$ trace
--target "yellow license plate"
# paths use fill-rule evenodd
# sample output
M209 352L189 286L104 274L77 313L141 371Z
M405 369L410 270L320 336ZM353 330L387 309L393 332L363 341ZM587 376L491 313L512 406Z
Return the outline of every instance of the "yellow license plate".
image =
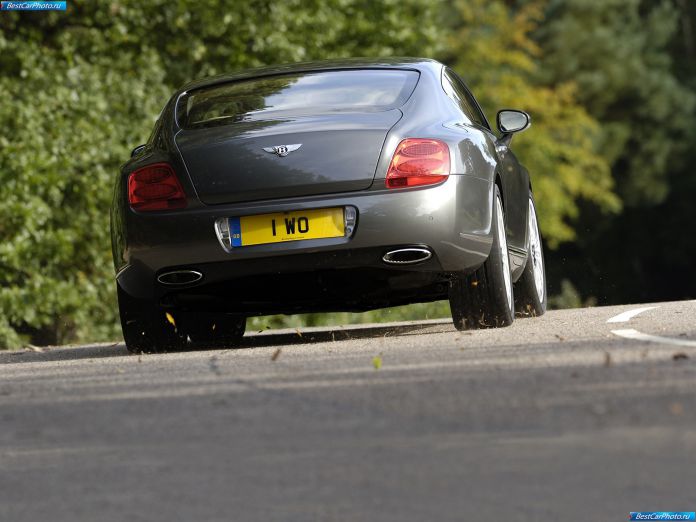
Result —
M229 222L232 248L243 246L322 238L343 237L345 233L344 208L329 208L247 216L230 218Z

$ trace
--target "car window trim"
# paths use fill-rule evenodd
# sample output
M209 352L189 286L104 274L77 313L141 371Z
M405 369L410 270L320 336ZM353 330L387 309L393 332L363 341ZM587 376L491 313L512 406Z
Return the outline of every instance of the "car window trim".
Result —
M475 126L486 130L492 133L494 133L487 118L480 104L466 84L457 73L448 67L443 67L441 82L443 89L448 96L462 112L464 112L459 105L447 92L444 86L445 79L451 83L453 81L458 82L459 86L469 95L474 104L472 108L477 111L483 122L483 125L475 121L470 121L471 124Z

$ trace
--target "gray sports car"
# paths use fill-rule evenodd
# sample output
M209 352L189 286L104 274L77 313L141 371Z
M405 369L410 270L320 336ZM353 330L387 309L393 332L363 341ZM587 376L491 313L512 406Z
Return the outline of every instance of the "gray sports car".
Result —
M540 316L547 308L543 253L528 173L509 148L512 135L529 127L531 118L522 111L502 110L496 115L499 134L495 134L475 98L460 77L436 60L408 59L329 61L258 69L196 81L175 92L162 111L147 144L137 147L116 180L112 210L112 242L123 335L130 351L163 351L188 347L233 346L244 334L246 317L266 314L364 310L449 298L455 327L465 329L511 325L517 313Z

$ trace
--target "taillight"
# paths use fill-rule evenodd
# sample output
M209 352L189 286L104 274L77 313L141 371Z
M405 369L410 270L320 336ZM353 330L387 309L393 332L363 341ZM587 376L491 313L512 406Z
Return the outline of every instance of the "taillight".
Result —
M446 143L435 139L408 138L401 141L397 147L388 170L386 178L386 187L391 188L411 187L438 183L445 180L450 173L450 164L449 149Z
M130 205L133 209L140 211L152 211L184 208L186 204L186 196L172 167L166 163L159 163L146 166L131 173L128 179L128 197Z

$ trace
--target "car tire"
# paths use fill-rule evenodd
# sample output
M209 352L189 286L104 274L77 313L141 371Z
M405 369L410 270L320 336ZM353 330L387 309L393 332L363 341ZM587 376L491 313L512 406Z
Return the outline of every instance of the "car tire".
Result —
M126 292L117 283L117 289L120 317L123 335L127 349L133 353L158 353L182 350L186 348L187 337L177 324L175 312L168 312L161 308L151 301L134 298Z
M514 287L515 303L516 312L523 317L544 315L547 307L547 296L545 266L542 240L538 225L534 199L530 191L529 200L528 225L528 256L524 270Z
M514 318L514 299L504 221L504 212L500 192L496 184L494 191L492 229L493 241L489 257L479 269L468 275L455 275L450 286L449 299L454 326L459 330L479 329L512 325Z
M231 348L237 346L240 342L245 332L246 324L246 317L232 314L195 312L190 314L186 319L186 329L190 339L192 347L196 349L219 348Z

